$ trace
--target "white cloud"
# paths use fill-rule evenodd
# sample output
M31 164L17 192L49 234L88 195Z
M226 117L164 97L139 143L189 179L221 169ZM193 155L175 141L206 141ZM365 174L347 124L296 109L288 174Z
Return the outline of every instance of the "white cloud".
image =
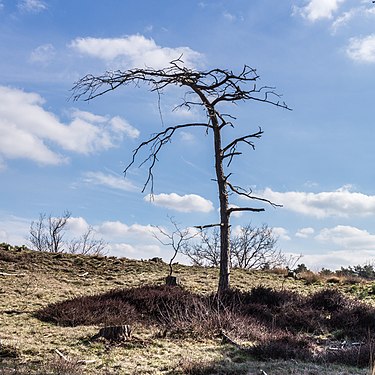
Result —
M356 61L370 63L375 63L375 34L372 34L365 37L359 38L352 38L349 40L349 44L346 50L347 53L350 58Z
M116 133L121 134L123 133L129 137L130 138L134 139L138 138L140 134L139 130L133 127L123 119L119 116L115 116L109 121L112 127L113 131L118 132Z
M20 246L28 243L27 239L30 227L31 220L11 215L3 215L2 216L0 212L0 242L8 243L12 245L16 245Z
M331 243L339 246L345 249L358 250L375 250L375 235L371 234L367 231L355 227L349 226L339 225L333 228L323 228L320 232L316 237L317 240L327 243Z
M307 228L303 228L299 229L295 235L296 237L303 238L307 238L314 234L315 230L314 229L310 227L305 227Z
M119 38L95 38L91 37L83 38L77 38L72 41L69 46L83 54L98 58L110 63L116 62L124 68L142 67L163 68L169 65L170 61L177 59L182 55L182 59L186 66L193 67L202 59L202 55L188 47L183 47L171 48L158 46L153 39L149 39L141 35L137 34Z
M66 162L67 158L61 155L61 151L55 151L55 146L67 151L83 154L89 154L115 147L122 141L124 135L134 138L138 134L136 130L119 117L107 118L76 110L71 113L71 121L65 125L52 113L43 109L44 99L36 93L30 93L14 88L0 86L0 94L1 98L0 105L0 158L7 159L25 158L43 164L57 165Z
M23 1L19 1L17 5L20 10L24 12L30 12L37 13L47 9L47 6L44 1L40 0L21 0Z
M373 262L375 255L375 251L370 251L358 250L354 251L350 250L339 250L337 251L328 251L323 254L307 254L303 256L303 261L308 267L310 269L314 271L318 271L325 268L332 270L338 270L342 267L357 265L361 264L362 265L368 262Z
M32 51L30 55L30 61L33 62L39 63L46 64L52 60L54 58L55 54L55 49L53 45L51 44L45 44L39 46Z
M335 20L332 24L331 28L332 28L333 33L337 32L338 29L348 24L358 12L358 8L354 8L349 11L345 12L341 15L335 19Z
M110 252L112 256L131 258L133 258L137 256L137 249L133 246L129 244L125 243L115 243L109 245L109 252Z
M319 218L334 216L338 217L359 216L367 216L375 214L375 196L367 195L360 193L350 191L347 185L335 191L315 193L301 192L291 191L293 192L276 192L267 187L263 192L258 192L258 196L268 199L278 204L282 204L285 209L302 214Z
M288 230L284 228L280 227L273 227L272 230L273 234L277 236L279 239L288 241L291 240L290 236L288 234Z
M74 234L79 236L86 232L89 228L89 225L85 219L81 217L70 217L67 221L66 229Z
M90 113L90 112L73 109L71 115L73 118L77 118L89 123L102 124L106 127L109 124L111 128L112 132L120 135L124 134L130 138L134 139L139 137L140 133L138 129L135 128L126 121L120 117L116 116L109 118L106 116L102 116Z
M106 221L96 227L96 230L102 234L108 237L124 237L130 235L135 235L145 237L153 237L153 233L155 233L155 227L148 225L132 224L130 226L119 221Z
M96 172L90 171L84 173L83 176L84 176L83 180L85 183L105 186L113 189L127 191L134 191L138 188L131 182L123 177L111 174L106 174L102 172Z
M327 18L329 19L333 17L333 13L337 11L341 3L342 3L346 0L310 0L306 6L300 8L295 6L295 12L301 14L303 17L308 19L313 22L317 20Z
M156 245L133 245L125 243L114 243L108 245L109 253L113 256L130 258L131 259L149 259L155 257L160 257L161 251L160 246Z
M153 195L154 196L147 195L143 200L148 201L157 206L163 207L181 212L202 212L206 213L211 212L214 208L212 202L198 195L194 194L190 194L181 196L175 193L167 194L161 193L163 194Z

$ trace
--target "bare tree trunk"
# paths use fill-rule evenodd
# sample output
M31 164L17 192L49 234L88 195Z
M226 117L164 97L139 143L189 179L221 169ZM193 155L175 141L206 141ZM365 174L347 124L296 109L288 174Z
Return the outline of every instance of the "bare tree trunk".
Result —
M215 168L217 180L219 196L220 206L220 267L218 289L218 294L222 293L230 288L230 232L228 206L228 196L226 180L223 167L223 155L221 137L221 130L217 118L214 113L214 109L213 108L209 111L213 127L215 155Z

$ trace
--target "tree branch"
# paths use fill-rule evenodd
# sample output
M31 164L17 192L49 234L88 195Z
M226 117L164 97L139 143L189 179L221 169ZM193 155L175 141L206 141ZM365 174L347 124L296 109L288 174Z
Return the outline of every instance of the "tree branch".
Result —
M201 127L210 128L211 125L204 123L190 123L186 124L177 125L169 127L161 132L157 133L152 136L148 140L143 142L133 151L132 160L127 166L124 171L125 176L130 167L134 164L137 156L141 150L146 146L150 146L150 153L148 157L141 162L140 166L144 165L148 160L150 163L148 170L148 176L142 190L143 193L148 185L151 181L151 195L153 195L153 168L155 164L158 159L158 155L163 145L171 141L171 139L176 130L191 127Z
M262 212L266 210L263 208L258 208L240 207L232 207L228 209L227 212L229 215L234 212L250 211L251 212Z
M200 226L194 226L194 228L196 228L200 230L201 230L214 227L219 227L223 225L220 223L216 223L218 224L211 224Z
M267 199L254 196L250 195L252 194L252 191L247 191L241 187L232 185L229 181L226 181L227 185L233 193L254 200L265 202L269 204L274 207L282 207L282 205L277 204Z

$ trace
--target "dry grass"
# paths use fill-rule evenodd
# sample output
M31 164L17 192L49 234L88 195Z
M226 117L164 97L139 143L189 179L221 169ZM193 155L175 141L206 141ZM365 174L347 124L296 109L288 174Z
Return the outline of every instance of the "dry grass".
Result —
M133 328L134 335L132 340L122 345L111 345L102 341L89 341L102 325L95 322L87 326L64 327L41 321L35 317L35 312L55 303L78 297L106 293L114 289L138 287L147 284L162 285L168 272L167 264L107 257L89 257L65 254L47 254L12 248L6 249L0 246L0 347L0 374L171 374L259 374L261 369L268 374L367 374L368 370L324 364L310 364L297 361L265 361L257 360L229 344L223 344L220 337L199 335L175 335L163 337L163 332L157 324L151 325L135 324ZM246 292L259 285L276 289L285 289L307 295L326 288L328 284L322 280L307 285L304 280L285 279L282 273L276 274L268 272L234 270L232 276L232 286ZM186 290L203 295L209 294L216 290L217 270L213 269L176 265L175 269ZM371 285L363 284L345 284L340 282L335 284L344 294L357 296L361 294L370 301L372 297L367 291L371 291ZM70 360L66 361L56 354L56 348Z

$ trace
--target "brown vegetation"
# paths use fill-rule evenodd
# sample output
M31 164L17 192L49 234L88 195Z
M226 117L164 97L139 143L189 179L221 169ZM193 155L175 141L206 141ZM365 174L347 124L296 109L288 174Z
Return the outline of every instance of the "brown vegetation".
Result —
M0 374L203 374L259 374L261 369L269 375L304 374L367 374L373 345L373 308L353 297L361 297L372 303L372 283L361 282L354 284L328 283L322 278L307 284L305 280L286 278L282 272L234 270L232 280L236 289L224 294L219 301L213 293L217 287L217 269L174 265L175 272L184 288L163 286L169 267L164 262L136 261L111 257L89 257L80 255L44 253L0 245L0 321L1 327ZM106 325L131 325L132 335L128 341L112 343L94 336Z

